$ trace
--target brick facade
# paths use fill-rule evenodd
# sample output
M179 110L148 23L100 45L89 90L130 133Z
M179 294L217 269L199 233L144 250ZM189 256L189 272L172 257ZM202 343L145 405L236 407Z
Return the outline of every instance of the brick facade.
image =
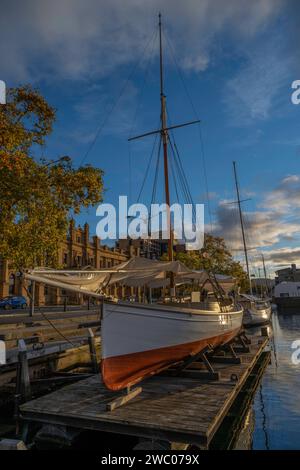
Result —
M58 252L58 263L63 269L82 268L86 266L90 266L95 269L109 268L126 261L130 256L138 254L137 250L128 251L117 248L113 248L103 245L98 237L94 236L90 240L89 229L89 225L85 224L83 228L75 226L75 221L71 219L69 231L67 238L60 246ZM0 258L0 298L10 295L23 295L27 298L27 293L19 278L18 274L11 267L9 261ZM81 303L83 299L80 294L68 294L60 289L42 285L36 285L35 296L37 305L58 304L63 303L67 294L69 303ZM112 287L107 293L117 295L121 295L116 287Z

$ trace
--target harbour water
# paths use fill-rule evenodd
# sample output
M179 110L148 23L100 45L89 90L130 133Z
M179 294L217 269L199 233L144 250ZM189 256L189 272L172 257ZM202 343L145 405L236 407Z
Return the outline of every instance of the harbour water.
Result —
M292 347L293 340L300 340L300 314L280 313L275 312L272 319L273 329L273 339L271 343L272 353L272 363L267 367L260 385L257 390L252 407L247 415L245 422L245 430L248 429L250 439L246 439L251 449L262 450L288 449L292 450L300 448L300 404L299 399L300 377L300 366L292 363L292 353L296 351Z

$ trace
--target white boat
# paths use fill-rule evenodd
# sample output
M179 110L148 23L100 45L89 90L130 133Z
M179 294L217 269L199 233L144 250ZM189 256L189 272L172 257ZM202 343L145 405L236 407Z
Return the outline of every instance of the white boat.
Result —
M243 313L242 308L236 308L233 303L221 309L217 301L212 311L212 303L179 304L170 305L131 303L104 303L102 323L102 359L101 366L102 378L107 388L113 390L119 390L133 384L174 364L200 352L208 346L214 347L223 345L233 339L241 329Z
M241 294L239 300L244 309L243 325L247 327L252 326L257 326L269 323L271 317L272 309L270 299L266 298L262 299L253 295Z
M256 326L267 324L270 320L272 311L271 306L271 299L264 297L260 298L253 295L252 285L249 264L246 240L244 226L243 215L241 207L241 203L239 187L237 176L236 162L233 162L234 175L239 213L243 244L246 266L248 279L249 279L250 294L240 294L239 301L244 309L244 316L243 323L245 327L257 325ZM262 260L265 277L266 293L268 296L268 286L264 255L261 253Z
M115 285L143 290L144 298L148 295L150 303L131 302L103 303L101 335L102 355L101 371L103 380L108 389L119 390L129 386L176 363L199 353L207 346L218 347L232 340L241 329L243 312L242 308L225 295L232 289L232 282L225 276L218 277L205 272L193 271L178 261L173 261L173 233L169 211L167 211L168 245L168 262L163 262L142 258L134 258L110 270L77 273L40 271L30 273L26 276L32 281L45 282L57 287L73 289L83 292L87 295L101 295L101 285L108 286ZM162 51L161 17L159 23L160 55L160 74L161 128L138 137L156 134L160 137L164 156L165 198L166 205L170 208L170 201L168 171L168 148L170 144L169 130L200 122L196 121L167 127L166 99L163 88ZM191 296L192 302L176 302L176 287L190 282L198 283L198 295ZM169 289L169 302L151 304L152 290L158 288ZM210 286L216 298L200 301L200 293L205 284ZM185 195L189 193L185 182L183 186ZM185 175L181 175L181 181L185 181ZM180 163L177 168L182 172Z

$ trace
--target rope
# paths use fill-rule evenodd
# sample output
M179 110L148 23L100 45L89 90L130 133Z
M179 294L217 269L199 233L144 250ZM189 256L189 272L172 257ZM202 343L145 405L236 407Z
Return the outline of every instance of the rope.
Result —
M150 64L152 60L154 50L154 46L157 38L158 32L157 30L156 33L153 37L153 42L151 51L149 55L149 59L146 66L145 72L139 94L141 99L143 94L149 73L150 68ZM132 150L131 141L129 141L128 144L128 148L129 170L129 199L131 202L132 196ZM142 100L142 99L139 100L137 104L132 123L131 129L129 135L131 136L133 132L137 117L139 111L141 106Z
M63 339L74 347L77 346L71 341L61 332L59 330L51 321L50 319L46 317L46 316L41 310L39 306L36 306L36 307L38 311L45 319L51 326ZM31 303L33 302L33 298L31 294L28 290L24 284L24 287L28 296L30 299Z
M148 164L146 169L141 187L139 193L137 200L138 203L140 200L141 195L143 191L146 180L149 173L149 171L152 161L156 144L157 140L158 134L156 134L155 137L151 153L149 159Z
M156 196L157 184L159 168L160 157L161 149L161 139L160 137L159 142L158 151L157 156L155 172L153 185L152 192L151 200L151 204L153 204Z
M95 135L86 152L80 162L79 166L81 166L86 159L93 148L96 142L98 137L102 131L112 113L116 107L120 100L124 92L137 69L140 64L144 58L147 50L158 31L154 31L154 32L150 39L146 44L139 58L132 68L130 73L128 77L120 91L117 97L113 103L109 111L104 118L102 122L96 131Z
M212 215L209 196L208 179L207 174L206 161L204 147L202 132L200 124L198 124L197 127L199 135L201 152L202 158L203 171L206 193L207 204L210 221L211 233L212 231ZM199 118L197 111L187 87L185 80L178 63L174 49L168 36L164 31L164 35L172 56L174 62L179 76L185 91L187 97L189 101L193 111L196 119L200 119Z

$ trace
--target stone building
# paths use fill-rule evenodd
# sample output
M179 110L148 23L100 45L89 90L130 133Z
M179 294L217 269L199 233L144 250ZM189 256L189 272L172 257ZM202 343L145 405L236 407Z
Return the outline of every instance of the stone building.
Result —
M291 264L291 267L288 268L284 268L276 271L275 283L278 284L282 282L300 282L300 269L296 267L296 264Z
M128 239L120 239L117 243L118 248L128 252L130 256L139 256L151 259L155 259L159 260L164 254L168 253L168 240L160 238L156 239L140 239L142 238L134 239ZM185 243L175 240L173 245L173 249L175 253L186 252L186 248Z
M75 226L74 220L71 220L67 239L61 243L58 252L58 262L61 267L65 269L80 269L84 267L89 266L95 269L110 268L128 260L129 256L129 252L120 248L112 248L102 244L98 237L94 236L90 240L89 225L86 223L83 228ZM0 298L10 295L23 295L28 298L27 292L20 280L19 273L15 272L8 261L0 258ZM67 293L60 289L42 285L36 285L35 293L36 305L59 304L63 303L67 295L68 302L82 302L81 295L75 294ZM130 252L131 256L139 254L134 247ZM111 293L108 289L107 293L116 294L116 288L113 287Z

